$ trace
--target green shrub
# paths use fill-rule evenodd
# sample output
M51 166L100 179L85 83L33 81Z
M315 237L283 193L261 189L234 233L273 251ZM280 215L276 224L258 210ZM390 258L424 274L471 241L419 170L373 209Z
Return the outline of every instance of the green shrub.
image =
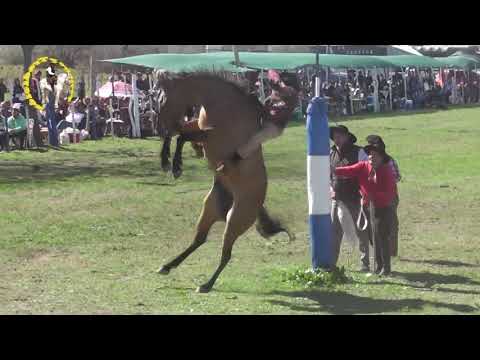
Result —
M332 271L326 271L318 269L317 270L301 268L298 268L292 271L284 271L282 275L282 280L289 283L296 284L304 285L306 287L313 287L320 286L331 287L335 285L344 284L348 282L349 278L345 272L345 267L337 268Z

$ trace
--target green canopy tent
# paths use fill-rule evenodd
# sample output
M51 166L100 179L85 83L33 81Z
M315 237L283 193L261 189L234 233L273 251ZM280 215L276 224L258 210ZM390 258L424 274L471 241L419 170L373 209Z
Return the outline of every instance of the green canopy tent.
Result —
M479 66L480 64L480 60L476 59L476 58L463 55L459 55L457 56L453 56L442 58L434 58L439 61L443 64L444 67L452 68L467 69L472 69Z
M409 55L393 55L389 56L374 56L387 62L392 66L400 67L404 68L405 67L428 68L438 68L444 66L443 63L433 58L427 56Z
M248 70L234 65L234 57L232 52L218 52L216 53L175 54L170 53L162 54L152 54L142 55L124 58L101 60L104 62L121 65L128 68L135 69L160 69L172 72L188 72L200 70L213 70L220 71L243 72Z
M316 64L316 54L312 53L262 53L244 52L240 54L240 64L248 68L259 69L293 70L302 67ZM321 54L319 57L319 66L338 68L353 68L357 67L368 68L382 67L391 65L380 57L352 55Z

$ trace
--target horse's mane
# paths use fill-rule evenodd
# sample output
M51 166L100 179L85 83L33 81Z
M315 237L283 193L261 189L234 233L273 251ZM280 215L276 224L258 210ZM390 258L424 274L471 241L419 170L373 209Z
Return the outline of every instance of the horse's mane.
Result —
M162 80L171 81L182 80L195 79L210 80L217 81L221 83L225 84L230 87L238 94L242 96L246 99L248 103L256 108L260 111L263 109L263 106L256 95L249 93L247 86L237 81L227 78L225 72L215 71L201 70L193 72L167 73L166 72L161 75Z

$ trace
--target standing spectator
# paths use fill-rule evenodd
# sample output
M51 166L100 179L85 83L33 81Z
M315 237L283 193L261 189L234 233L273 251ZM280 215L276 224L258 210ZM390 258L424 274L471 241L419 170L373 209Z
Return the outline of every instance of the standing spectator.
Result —
M394 257L398 256L398 239L399 225L398 212L399 200L398 185L396 188L396 193L392 203L392 207L393 215L391 233L389 238L390 242L391 256ZM376 135L369 135L366 139L369 145L379 146L387 155L389 159L388 163L393 173L395 180L397 184L401 181L401 175L397 161L392 157L386 153L386 146L383 140L380 136Z
M24 91L22 87L21 86L20 81L18 78L14 80L14 85L12 93L12 102L13 104L18 103L22 103L25 99Z
M340 253L341 241L345 232L347 236L354 236L346 226L346 222L341 218L340 211L343 213L343 217L348 216L347 211L352 219L357 219L361 208L359 188L359 182L355 179L350 179L336 175L334 169L338 167L349 166L368 159L363 149L355 144L357 140L355 136L349 132L347 127L342 125L330 128L330 137L334 143L330 152L330 165L332 169L331 176L331 192L332 202L331 213L333 232L334 256L334 262L336 265ZM359 245L361 256L361 271L365 272L369 272L369 238L368 231L360 231L355 227L356 234L360 240Z
M35 75L31 78L30 85L30 89L32 97L39 105L41 102L41 94L40 87L41 75L42 75L41 71L39 71L35 73Z
M85 82L83 74L80 78L80 79L77 86L77 97L81 100L83 100L85 97L86 95Z
M27 135L27 121L20 112L21 107L20 103L15 103L12 107L12 116L8 120L8 132L10 137L16 142L16 146L23 150L24 146L25 139Z
M4 83L4 79L2 78L0 78L0 102L4 102L5 100L5 94L9 91Z
M146 91L145 92L149 90L149 85L147 79L144 79L144 77L142 73L137 73L137 88L142 91Z
M86 109L89 119L89 131L90 139L95 140L97 139L97 129L96 124L98 109L97 105L97 101L94 97L92 101L88 96L85 100L85 105L86 103L87 109Z
M362 161L350 166L342 167L337 167L334 171L336 176L343 176L358 179L360 189L362 196L362 205L366 213L369 213L370 223L374 228L374 239L376 262L377 266L374 273L387 276L391 273L390 237L393 217L392 203L396 193L396 185L393 172L388 162L391 161L380 144L376 143L363 148L369 157L369 161ZM368 211L371 202L373 213Z
M367 89L371 87L373 84L373 78L370 71L367 72L367 78L366 76L365 82Z
M59 139L57 125L58 115L55 106L56 101L55 88L56 83L57 79L54 68L51 63L46 72L47 79L47 83L43 90L44 92L43 96L45 107L45 117L46 117L49 134L49 142L51 146L58 147L59 145Z

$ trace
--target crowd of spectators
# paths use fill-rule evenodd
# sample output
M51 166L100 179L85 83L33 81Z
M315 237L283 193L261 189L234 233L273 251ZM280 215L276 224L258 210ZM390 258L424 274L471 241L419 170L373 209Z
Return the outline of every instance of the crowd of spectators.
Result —
M430 69L419 71L410 68L405 75L400 70L392 73L379 73L376 77L378 89L378 98L381 111L429 108L433 107L444 108L451 104L466 104L479 102L480 88L480 77L476 72L456 71L452 70L439 73L435 73ZM375 90L372 72L350 70L346 73L340 74L330 73L326 76L325 72L321 72L321 93L329 99L329 112L335 116L349 115L373 111ZM301 79L303 100L302 107L305 114L307 104L309 99L313 96L315 80L315 75L309 79L305 71L301 71L297 74Z

